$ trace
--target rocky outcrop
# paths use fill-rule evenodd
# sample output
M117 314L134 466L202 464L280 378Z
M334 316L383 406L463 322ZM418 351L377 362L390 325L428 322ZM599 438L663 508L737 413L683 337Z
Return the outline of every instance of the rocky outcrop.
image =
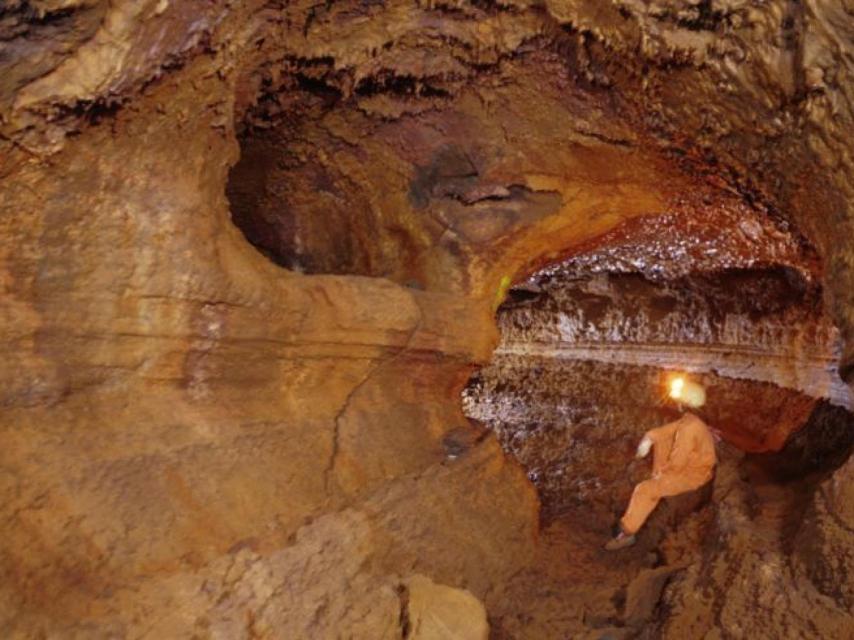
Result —
M791 562L792 539L811 493L809 487L802 486L794 491L785 490L752 471L725 461L719 468L715 484L717 517L703 560L689 567L666 587L662 603L669 614L657 631L663 637L691 637L698 634L710 633L736 637L784 637L798 633L807 633L821 638L845 637L852 622L850 608L826 596L808 580L803 580Z
M822 484L814 496L803 527L795 542L797 565L821 593L831 598L840 606L849 610L854 609L854 589L851 584L854 573L854 552L850 541L854 525L854 518L852 498L852 471L854 464L850 458L848 463Z

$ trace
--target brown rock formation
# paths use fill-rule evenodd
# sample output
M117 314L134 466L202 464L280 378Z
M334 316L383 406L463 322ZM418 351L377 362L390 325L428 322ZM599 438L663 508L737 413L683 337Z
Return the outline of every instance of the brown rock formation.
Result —
M520 465L461 413L459 394L475 365L487 363L498 336L492 316L510 281L625 226L668 216L687 221L715 215L746 220L745 239L789 267L815 247L804 268L823 282L830 319L840 330L842 376L850 378L854 329L851 134L851 15L844 2L626 1L420 3L146 0L12 0L0 6L0 307L0 536L0 634L4 637L402 637L400 587L415 575L471 593L485 605L495 635L544 638L626 626L626 611L610 586L593 596L580 576L607 574L614 584L628 584L650 563L641 555L617 566L597 552L602 529L577 531L560 521L538 535L538 497ZM668 548L689 549L664 563L686 562L685 577L660 585L667 612L651 626L672 638L691 632L745 634L762 626L734 627L751 607L750 581L768 575L774 590L760 591L761 612L772 611L780 592L797 616L772 628L830 636L851 627L845 594L826 596L830 576L851 576L825 556L847 540L826 518L820 490L807 522L827 532L829 542L803 554L805 585L786 590L798 574L782 569L792 549L776 542L771 560L760 560L751 528L710 556L715 581L700 616L677 587L707 577L690 532L731 523L724 497L701 509ZM629 611L632 630L654 609L643 603ZM726 589L736 577L745 585L732 601ZM564 617L556 613L568 594L575 598Z

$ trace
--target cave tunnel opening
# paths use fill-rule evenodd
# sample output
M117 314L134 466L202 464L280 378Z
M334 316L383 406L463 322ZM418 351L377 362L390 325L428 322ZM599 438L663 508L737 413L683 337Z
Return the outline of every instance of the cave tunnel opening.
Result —
M365 101L386 97L399 107L414 100L447 99L439 92L412 92L406 82L362 83L349 99L338 90L330 64L302 61L287 87L267 87L237 127L241 153L226 186L234 223L254 247L278 265L307 274L352 274L383 277L410 288L473 297L493 273L513 273L512 259L549 247L547 257L513 285L495 314L501 337L491 362L476 372L462 391L463 414L492 431L508 457L518 461L539 495L540 535L528 566L487 595L493 637L573 637L579 626L598 629L647 625L652 638L670 614L665 606L639 614L631 593L647 592L655 605L665 584L644 582L731 552L723 543L710 552L707 542L741 526L751 538L739 547L747 568L758 539L777 539L788 554L803 537L807 510L818 483L848 458L854 444L851 390L839 379L840 337L825 308L820 258L794 227L754 203L670 163L646 173L647 157L629 155L629 142L591 147L588 132L560 147L553 128L562 101L549 102L547 126L521 123L512 110L462 115L450 106L372 122ZM709 400L702 417L724 433L715 480L698 491L661 502L630 555L610 556L601 552L636 483L648 475L648 462L633 459L642 433L676 417L664 399L666 378L678 371L705 385ZM456 415L434 427L447 465L464 458L473 440L469 427L443 432ZM559 257L551 234L573 239L572 222L599 230ZM367 428L345 444L370 448L365 434L382 422L396 438L401 424L365 413ZM510 123L525 133L511 142L496 133ZM537 87L539 102L548 103L544 83ZM445 387L454 402L459 388L456 382ZM696 193L681 193L683 184L699 185ZM678 589L693 589L689 576ZM658 191L662 178L674 183ZM412 363L399 358L401 371Z
M631 455L642 432L675 417L662 398L667 373L682 371L707 386L709 400L704 417L723 431L727 444L776 477L799 478L840 465L850 452L854 423L850 390L839 377L840 338L824 307L820 261L815 251L789 223L759 207L725 205L705 193L707 207L632 218L514 283L496 314L502 338L491 363L476 372L462 392L464 414L492 429L506 452L520 462L539 492L544 523L586 509L586 521L601 529L614 520L646 467ZM466 227L449 225L448 212L461 207L478 225L497 217L519 187L482 183L490 162L461 141L437 143L433 123L393 122L368 145L375 126L364 121L364 89L345 99L327 60L303 61L281 85L264 85L237 125L241 156L231 170L226 190L234 223L252 245L273 262L296 272L384 276L409 286L420 262L450 237L469 254L462 261L455 245L446 247L460 265L484 249L464 233ZM401 191L401 200L378 200L370 194L381 186L358 183L362 164L379 170L407 162L410 167L395 171L387 192ZM560 202L544 207L527 196L514 223L488 239L492 242L556 212ZM416 230L390 214L400 204L426 214ZM392 141L415 138L430 152L408 155ZM342 131L360 139L358 147L345 140ZM452 120L451 112L441 112L436 122ZM534 193L560 201L559 192ZM467 196L478 194L476 213Z
M495 313L501 337L491 362L473 375L461 395L465 414L493 431L507 455L518 460L540 497L541 547L531 572L513 579L506 591L533 618L556 618L556 611L581 611L586 625L600 629L644 628L640 637L651 637L681 623L696 588L708 589L703 597L718 602L729 597L719 577L706 578L701 571L751 574L757 557L785 558L832 596L834 579L819 560L820 528L812 504L824 481L848 459L854 447L854 423L850 390L837 376L841 339L824 309L821 278L811 249L792 237L791 252L761 242L778 226L770 220L740 218L708 234L666 216L625 225L515 283ZM680 413L667 398L667 382L677 372L705 386L708 403L697 413L724 436L716 446L718 462L713 480L696 491L662 500L629 550L610 553L601 547L613 535L635 484L651 476L650 461L635 459L636 448L645 431L675 419ZM510 616L496 622L500 637L510 637L526 626ZM694 564L705 569L671 580L682 567ZM644 610L640 601L668 603ZM557 623L542 630L544 638L554 634Z
M635 447L645 431L675 419L680 414L667 396L666 382L677 372L688 376L706 387L708 401L699 414L723 434L724 455L738 455L743 472L774 482L814 482L846 461L854 444L851 389L839 378L840 337L824 309L821 278L813 250L793 232L773 249L762 241L780 233L778 224L760 217L728 221L713 235L665 216L624 226L512 285L496 314L501 337L491 362L473 375L462 394L465 413L494 431L505 451L520 462L540 494L543 523L569 515L602 530L615 523L636 483L648 475L649 461L634 459Z

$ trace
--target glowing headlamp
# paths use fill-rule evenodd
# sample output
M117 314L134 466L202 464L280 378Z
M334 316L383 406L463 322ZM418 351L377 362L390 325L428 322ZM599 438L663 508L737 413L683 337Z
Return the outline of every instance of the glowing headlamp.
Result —
M705 389L700 384L690 381L681 376L675 376L669 382L669 397L674 400L682 404L695 408L705 405L706 397Z

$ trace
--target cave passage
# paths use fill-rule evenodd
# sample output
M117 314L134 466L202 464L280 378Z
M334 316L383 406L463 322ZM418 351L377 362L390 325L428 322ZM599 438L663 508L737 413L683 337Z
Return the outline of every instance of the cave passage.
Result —
M396 93L393 86L367 85L348 99L331 86L331 71L319 63L316 81L305 81L300 70L288 98L264 94L239 128L240 159L230 171L227 189L232 219L249 243L278 266L303 273L380 276L417 291L476 293L518 267L530 274L513 285L495 315L501 338L490 362L476 372L462 391L463 413L493 431L507 457L518 461L538 494L541 537L525 567L490 598L493 638L569 638L585 629L640 628L653 635L670 623L666 609L639 610L636 593L671 604L694 585L689 576L667 597L661 587L675 567L700 565L706 539L720 536L719 527L742 528L739 549L752 558L769 536L786 553L801 533L814 487L848 458L854 441L851 391L838 377L842 341L824 306L823 276L817 252L788 221L699 182L680 192L682 174L669 168L661 175L648 175L636 166L620 173L601 148L580 168L571 157L578 148L555 146L548 159L541 152L555 138L499 109L476 118L448 109L374 125L365 119L365 99L380 97L405 103L420 96ZM601 551L636 484L648 475L648 462L634 460L636 444L646 430L674 419L674 409L665 400L664 381L675 371L704 384L709 399L702 416L724 434L716 480L697 492L663 501L644 528L637 547L616 558ZM500 142L470 133L497 122L502 127L522 126L533 148L505 156ZM590 228L609 218L598 209L615 209L621 222L604 224L602 233L579 234L549 227L550 216L583 216ZM476 437L460 427L442 436L448 464L464 455ZM580 185L542 176L567 169L583 174ZM368 429L348 442L359 451L374 446ZM500 271L477 270L501 254ZM418 378L402 359L399 375ZM430 412L419 382L417 403ZM395 378L380 365L377 380ZM408 456L424 443L407 441ZM652 194L664 180L666 197ZM710 601L726 597L713 589ZM744 516L750 526L732 524ZM541 262L529 262L546 249Z
M674 406L666 398L666 379L675 372L685 373L706 387L708 402L701 412L705 420L720 430L728 444L746 453L780 452L799 434L807 434L814 460L802 469L804 473L840 464L839 452L848 450L853 426L851 390L838 378L839 335L823 309L820 277L811 261L810 248L796 246L785 264L775 263L763 248L745 251L739 243L747 224L771 226L771 221L739 221L712 237L671 223L653 220L614 231L561 262L544 268L512 287L496 314L501 338L491 363L475 374L462 394L466 414L493 429L507 452L519 459L541 494L544 519L585 505L602 525L618 513L632 484L628 479L642 474L645 462L636 463L632 456L641 434L674 418Z
M850 389L838 378L839 335L823 309L820 279L807 247L795 247L784 264L770 260L762 248L750 253L738 246L740 234L724 227L719 236L704 236L668 221L643 222L620 229L514 284L496 313L501 339L490 363L475 373L461 394L465 413L494 432L507 454L517 459L540 494L544 544L531 572L515 580L508 591L545 617L561 597L588 612L593 626L622 628L638 602L626 594L642 592L657 602L666 568L697 562L705 541L719 539L728 525L740 531L742 549L784 548L788 553L805 534L804 518L817 485L848 459L854 447L854 425ZM663 500L641 531L637 547L611 556L600 547L612 534L636 483L649 477L650 460L635 460L635 449L644 431L675 419L679 413L667 397L666 381L678 372L706 386L707 403L698 413L722 432L715 480L697 491ZM643 619L647 634L670 623L647 610ZM745 503L748 516L737 522L729 520L735 494ZM544 575L550 576L546 587L534 585ZM675 586L667 601L681 598ZM603 598L614 604L614 610L602 605ZM684 613L692 608L680 600Z
M854 623L854 423L850 385L854 384L854 38L851 0L453 0L0 0L0 577L0 638L164 638L418 640L629 640L850 638ZM725 433L714 480L699 491L662 501L632 547L608 554L602 547L648 463L632 456L643 431L671 419L662 382L675 371L700 381L707 388L706 418Z

